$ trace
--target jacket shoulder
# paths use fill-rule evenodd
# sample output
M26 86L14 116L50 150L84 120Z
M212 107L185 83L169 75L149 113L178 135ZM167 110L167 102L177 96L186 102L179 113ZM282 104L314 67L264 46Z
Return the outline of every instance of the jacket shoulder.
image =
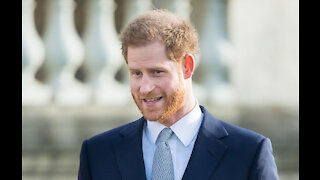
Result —
M204 115L204 126L215 135L219 139L223 140L224 141L235 141L233 140L240 141L260 141L265 138L264 136L258 133L253 131L225 121L218 119L215 117L208 111L202 106L200 106Z
M223 121L221 121L222 125L224 126L227 131L230 138L244 139L244 140L249 141L259 142L265 138L264 136L252 130L247 129L230 123Z

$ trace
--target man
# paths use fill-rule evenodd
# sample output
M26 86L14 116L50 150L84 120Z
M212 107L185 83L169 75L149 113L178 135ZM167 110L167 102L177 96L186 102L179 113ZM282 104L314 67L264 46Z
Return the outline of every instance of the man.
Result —
M125 28L121 35L122 45L122 52L128 67L130 79L130 86L133 99L143 115L140 119L130 123L95 136L83 142L80 157L79 179L83 180L96 179L146 179L205 180L209 179L220 180L240 180L244 179L257 180L269 180L278 179L277 169L272 152L272 148L270 140L254 132L230 124L217 119L210 114L204 107L199 105L192 91L192 77L196 60L194 55L199 52L198 47L198 37L194 28L179 17L165 10L154 10L141 15Z

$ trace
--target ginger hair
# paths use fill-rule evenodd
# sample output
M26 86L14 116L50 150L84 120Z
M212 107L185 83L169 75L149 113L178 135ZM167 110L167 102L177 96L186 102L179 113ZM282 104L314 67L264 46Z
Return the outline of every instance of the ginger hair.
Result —
M184 57L188 52L194 55L199 52L198 41L198 35L194 27L189 23L184 20L179 16L172 13L167 10L159 9L161 10L155 10L149 11L139 16L130 23L126 27L121 34L120 38L122 45L121 43L122 54L128 64L128 46L136 47L140 47L146 45L154 40L158 40L162 42L165 46L166 54L168 58L177 62L180 63L183 61Z

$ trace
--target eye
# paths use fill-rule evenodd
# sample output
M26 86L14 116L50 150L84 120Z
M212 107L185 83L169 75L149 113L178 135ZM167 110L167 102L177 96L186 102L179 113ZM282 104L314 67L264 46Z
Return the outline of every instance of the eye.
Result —
M132 76L141 76L143 74L139 71L133 71L131 72Z
M164 71L158 70L156 70L155 73L156 74L158 75L162 73Z

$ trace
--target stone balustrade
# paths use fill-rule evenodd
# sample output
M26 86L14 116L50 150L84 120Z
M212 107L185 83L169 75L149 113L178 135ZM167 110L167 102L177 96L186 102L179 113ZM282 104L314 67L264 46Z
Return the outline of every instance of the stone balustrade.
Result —
M116 78L122 67L125 71L125 62L121 54L121 45L119 39L119 33L116 28L116 22L115 11L118 4L112 0L96 0L86 1L85 12L85 21L81 37L75 26L74 13L77 3L73 0L46 0L46 7L43 32L41 37L37 30L34 15L37 4L35 0L23 0L23 40L22 56L23 68L22 106L47 105L51 104L72 106L93 104L96 105L125 105L131 102L128 83L128 78L125 72L121 80ZM197 65L200 69L199 83L195 82L195 92L202 103L214 103L222 105L233 105L236 99L235 92L228 77L230 67L229 62L232 58L232 46L227 33L226 19L227 5L226 1L216 0L211 1L207 0L202 2L207 9L201 14L203 20L197 24L202 26L200 33L201 54L197 55ZM122 6L122 27L140 14L148 10L161 8L165 8L181 16L188 21L194 24L191 19L192 8L190 0L157 1L145 0L124 0ZM75 76L80 67L86 76L81 80ZM36 78L37 72L41 69L45 78L42 82Z
M147 10L165 8L181 16L195 26L199 34L200 48L200 54L196 55L196 69L193 77L195 93L200 103L222 106L247 105L255 106L262 105L299 106L299 71L298 4L297 0L288 4L284 0L280 2L275 0L258 3L253 0L240 1L232 0L114 0L22 0L22 102L23 106L46 105L50 104L76 106L81 105L124 105L131 103L128 76L125 63L120 51L119 35L123 27L134 18Z

